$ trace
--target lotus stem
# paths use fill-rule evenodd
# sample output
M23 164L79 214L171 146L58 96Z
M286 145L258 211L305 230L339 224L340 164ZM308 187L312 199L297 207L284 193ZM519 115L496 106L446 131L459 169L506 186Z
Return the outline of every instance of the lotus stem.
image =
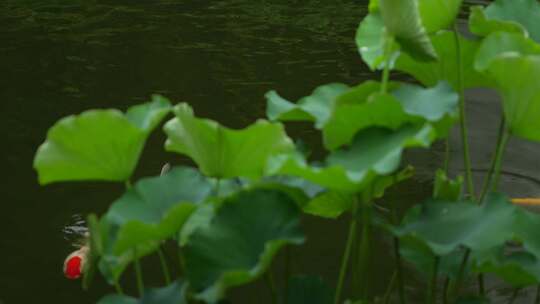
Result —
M505 149L509 139L509 132L505 129L500 143L497 150L496 155L496 159L493 184L492 191L495 192L499 189L498 188L500 181L501 171L504 154Z
M394 271L389 284L383 298L383 303L385 304L389 304L391 294L394 288L395 283L397 278L397 271Z
M118 280L117 279L114 283L115 291L116 289L117 294L122 295L124 294L123 290Z
M493 176L495 169L500 145L504 135L505 126L505 122L504 115L500 123L497 137L497 141L491 164L486 177L483 184L481 193L480 195L479 204L482 204L485 197L487 193L490 188Z
M284 277L285 275L284 288L285 294L288 295L288 290L289 282L291 271L291 249L290 245L286 245L285 250L285 264Z
M143 276L140 263L140 260L137 253L137 249L136 246L133 250L133 254L135 258L135 268L137 284L137 288L140 296L143 296L144 292L144 285Z
M393 238L394 246L394 251L396 267L398 286L398 291L400 302L400 304L405 304L406 300L405 299L404 285L403 274L403 269L401 260L400 247L400 241L398 237L394 236ZM394 225L398 225L399 221L397 212L397 208L396 204L392 204L391 213L392 221Z
M444 283L443 290L443 295L442 300L443 298L443 304L447 304L448 302L448 293L450 282L450 280L448 276L447 276Z
M515 288L511 297L510 298L508 303L511 304L513 304L517 298L521 289L519 288Z
M392 35L387 34L385 35L384 50L384 56L386 59L384 66L382 77L381 89L381 93L383 94L387 93L388 88L388 84L390 76L390 60L388 59L390 55L392 44L394 39Z
M485 295L485 291L484 276L481 272L477 277L478 287L478 291L480 296L484 296Z
M535 304L540 304L540 285L537 286L535 301Z
M371 206L369 202L364 204L362 212L362 237L359 249L359 272L364 275L364 279L361 285L362 287L360 291L361 299L367 300L369 296L368 280L365 279L365 274L369 273L368 268L369 268L371 233L370 229L371 223Z
M272 302L273 304L277 304L278 303L277 298L277 293L275 284L271 268L269 268L266 274L266 281L270 291L271 295Z
M461 289L462 284L466 266L468 262L470 255L471 251L468 247L465 251L457 276L453 294L453 300L455 300L458 296Z
M161 248L158 248L158 254L160 261L160 262L162 269L166 284L169 285L171 282L171 278L170 273L165 257Z
M454 32L456 51L457 77L458 85L459 101L460 123L460 127L463 152L464 164L466 175L467 188L469 196L475 200L475 193L473 180L472 175L471 161L469 145L468 140L468 136L467 123L465 109L465 102L463 74L463 69L461 57L461 47L459 39L459 32L456 24L454 24Z
M450 140L447 138L445 141L445 155L444 162L443 166L445 174L448 176L449 172L450 154Z
M346 245L343 255L339 274L334 301L334 304L339 304L339 302L346 274L352 246L355 239L355 235L357 227L357 218L356 220L358 205L358 199L354 197L352 209L351 220L349 226L349 230L347 238Z
M431 304L435 304L436 302L437 285L438 271L439 267L440 259L437 255L434 259L433 269L432 276L428 290L427 302Z

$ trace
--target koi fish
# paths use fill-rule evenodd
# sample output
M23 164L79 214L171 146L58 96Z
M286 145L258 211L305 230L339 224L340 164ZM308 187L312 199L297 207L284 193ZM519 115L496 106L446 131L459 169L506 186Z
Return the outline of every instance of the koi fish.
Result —
M76 248L76 250L69 254L65 260L63 266L63 271L66 278L73 280L80 278L82 274L89 250L88 243L89 232L85 222L80 215L74 215L72 218L71 223L63 228L64 237L67 241L71 242L72 246Z
M69 279L74 280L80 278L83 273L84 266L86 262L89 249L88 246L84 246L68 255L64 262L63 269L64 275Z

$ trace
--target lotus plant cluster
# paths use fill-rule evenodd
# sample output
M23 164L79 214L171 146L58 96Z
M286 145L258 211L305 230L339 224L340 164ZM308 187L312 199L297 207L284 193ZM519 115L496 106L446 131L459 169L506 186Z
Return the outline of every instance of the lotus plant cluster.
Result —
M483 277L497 277L516 290L540 285L540 216L524 209L498 190L505 149L510 137L540 142L540 3L535 0L497 0L485 7L471 6L467 24L456 24L457 15L463 10L461 0L370 0L368 15L360 22L355 40L362 60L373 72L373 79L355 85L335 83L319 86L309 95L294 102L271 90L266 95L268 116L243 129L230 129L212 120L197 117L189 103L172 104L167 98L155 95L150 102L131 107L124 112L114 109L96 109L63 118L51 127L33 162L41 184L75 181L105 181L125 184L125 193L112 202L105 213L87 215L88 233L82 247L67 259L64 269L68 278L82 277L83 288L88 288L98 273L116 292L105 296L98 303L224 303L229 290L265 277L273 293L268 302L293 304L428 303L490 303ZM274 282L271 265L278 252L303 245L307 237L300 226L303 213L328 219L347 218L350 222L336 283L312 276L290 276L284 284ZM468 141L465 90L480 87L497 91L503 107L497 142L493 143L492 163L481 189L474 187ZM414 168L403 161L403 151L413 148L429 149L438 140L448 145L445 159L433 176L433 195L409 208L404 215L398 213L399 201L384 200L386 190L414 175ZM162 124L167 138L163 150L190 158L196 166L174 166L162 175L131 180L149 135ZM395 271L383 295L369 289L373 236L382 234L389 238ZM326 155L314 160L287 135L284 123L293 121L310 122L320 134ZM464 161L463 176L449 176L449 132L459 127ZM146 287L140 263L151 254L160 258L166 286L158 288ZM173 277L163 253L164 248L178 252L179 276ZM406 268L422 274L424 289L415 292L404 287L411 273ZM132 265L138 294L127 294L121 284L130 278L122 275ZM416 82L393 81L390 75L396 71L412 76Z

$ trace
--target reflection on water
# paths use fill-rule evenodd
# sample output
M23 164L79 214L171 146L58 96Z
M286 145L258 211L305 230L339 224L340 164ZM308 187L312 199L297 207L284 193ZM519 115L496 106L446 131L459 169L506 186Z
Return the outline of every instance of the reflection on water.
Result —
M376 76L367 70L357 54L353 39L357 24L366 12L365 0L230 0L222 1L184 0L152 1L116 0L5 0L0 3L0 112L3 179L2 188L5 219L1 220L3 265L0 274L0 298L9 303L37 303L50 300L56 303L93 303L111 288L99 281L89 292L83 292L78 283L65 280L61 270L62 260L71 249L58 231L76 214L102 213L110 203L122 193L122 185L101 183L56 185L40 188L30 167L35 149L44 140L45 132L59 117L96 107L124 108L147 99L152 92L162 93L176 101L190 101L198 115L213 118L233 127L244 126L264 115L264 93L272 88L292 99L305 95L318 85L330 82L344 82L351 85ZM345 224L307 218L304 224L310 238L303 249L295 251L295 271L309 274L322 273L329 282L334 282L344 240ZM489 147L486 143L496 128L498 114L489 95L480 92L471 95L474 155L480 166L489 161ZM509 151L507 160L512 171L531 178L540 179L540 161L522 155L538 155L538 146L516 141ZM162 152L163 135L158 132L150 141L137 175L152 175L165 162L180 163L176 156ZM375 291L382 292L391 274L392 260L385 239L377 243L380 253L373 259L370 280ZM432 191L429 180L419 179L404 186L388 198L405 204L420 201ZM429 172L440 164L440 148L428 153L410 153L409 159L420 166L420 172ZM520 177L512 181L506 176L508 190L529 195L540 195L538 188ZM235 303L264 303L259 292L253 292L252 288L243 288L234 293ZM312 140L317 135L308 128L292 127L291 134ZM454 140L453 169L460 172L459 143ZM144 272L148 283L161 282L151 266ZM75 236L80 232L76 225L67 230ZM409 289L416 288L417 280L410 280ZM492 293L509 294L497 287Z

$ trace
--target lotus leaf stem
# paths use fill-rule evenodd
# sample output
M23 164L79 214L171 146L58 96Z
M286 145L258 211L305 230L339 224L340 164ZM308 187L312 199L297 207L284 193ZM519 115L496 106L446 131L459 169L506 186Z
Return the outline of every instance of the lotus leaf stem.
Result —
M336 291L334 299L334 304L339 304L339 302L345 278L347 272L347 268L351 252L351 250L355 236L357 228L357 218L356 218L358 206L358 199L354 198L352 206L352 210L351 219L349 226L349 230L347 238L346 245L343 255L339 274L338 281L336 288Z

